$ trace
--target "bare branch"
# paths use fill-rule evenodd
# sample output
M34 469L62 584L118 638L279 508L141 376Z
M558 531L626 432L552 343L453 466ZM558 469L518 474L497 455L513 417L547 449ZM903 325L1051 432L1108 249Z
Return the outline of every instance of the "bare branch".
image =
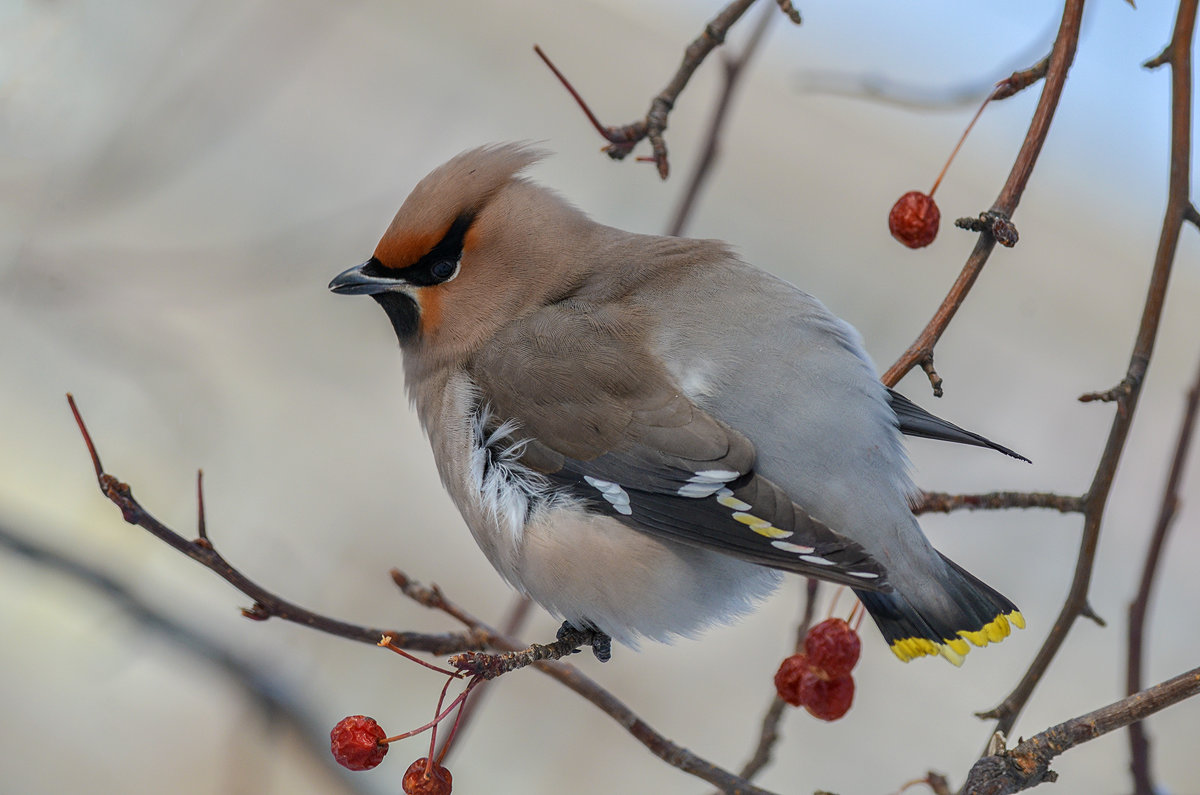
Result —
M133 496L130 487L104 471L94 444L72 397L68 394L68 401L91 457L102 493L121 510L125 521L143 528L162 541L213 571L255 602L253 607L242 610L246 617L262 621L273 617L310 627L326 633L374 645L383 634L391 634L403 647L441 654L480 648L479 640L466 635L432 635L417 633L405 633L347 623L314 613L280 598L248 578L224 559L206 537L202 543L190 541L160 522L146 511Z
M1168 200L1142 315L1127 373L1115 394L1117 407L1106 444L1088 492L1082 536L1074 574L1068 596L1046 640L1018 685L998 706L984 716L997 718L997 730L1009 734L1015 721L1063 643L1070 629L1086 608L1102 519L1120 458L1125 446L1158 331L1170 275L1182 227L1190 206L1192 61L1191 52L1198 0L1181 0L1171 41L1167 49L1167 59L1171 66L1171 140ZM1054 74L1054 59L1047 80L1047 91Z
M681 65L669 83L653 100L645 117L628 125L610 126L602 125L562 75L537 47L538 53L574 96L599 132L610 143L603 149L612 159L623 160L641 140L649 138L659 176L665 180L669 174L667 149L663 136L668 124L668 117L677 99L698 67L714 49L722 44L728 31L752 5L755 0L734 0L711 20L700 35L685 50Z
M254 601L254 607L242 611L247 617L261 620L276 617L343 638L378 645L381 637L390 636L389 644L404 649L443 654L488 648L519 652L520 645L477 619L445 597L437 586L424 587L395 569L391 575L405 595L428 607L441 611L468 626L468 632L461 634L428 634L377 629L335 620L294 605L253 582L220 556L211 543L190 542L151 516L132 495L130 487L104 471L95 447L72 396L68 394L68 400L92 460L102 493L121 510L126 521L141 527L162 541L213 571ZM541 661L533 664L541 671L573 690L614 719L651 751L672 766L706 781L725 792L766 795L770 793L675 744L654 730L618 699L570 665Z
M1083 513L1086 498L1045 492L1015 492L1005 491L980 494L956 494L921 491L912 509L915 514L930 513L948 513L958 510L995 510L1015 508L1043 508L1056 510L1062 513Z
M1009 795L1057 779L1057 774L1048 768L1051 760L1074 747L1111 731L1141 720L1200 692L1200 668L1196 668L1162 683L1102 708L1052 727L1018 744L1015 748L997 755L986 756L977 761L969 773L961 795Z
M1043 90L1023 144L1007 180L990 211L1011 219L1020 200L1049 131L1076 49L1083 9L1083 0L1068 0L1056 40L1050 55ZM934 347L963 303L987 261L997 241L991 234L981 234L962 271L933 317L915 341L887 371L881 380L891 388L914 367L931 358Z

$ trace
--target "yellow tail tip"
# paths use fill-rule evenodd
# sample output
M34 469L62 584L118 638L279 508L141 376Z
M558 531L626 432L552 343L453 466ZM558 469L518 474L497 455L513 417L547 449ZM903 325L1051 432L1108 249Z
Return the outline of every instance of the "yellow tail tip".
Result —
M961 630L957 633L959 637L942 639L941 642L921 637L912 637L897 639L890 644L893 652L902 662L907 662L918 657L940 655L956 667L961 666L970 648L967 641L977 646L986 646L989 642L998 643L1011 633L1011 626L1015 626L1019 629L1025 629L1025 620L1019 611L1015 610L1009 613L997 615L995 619L977 630Z

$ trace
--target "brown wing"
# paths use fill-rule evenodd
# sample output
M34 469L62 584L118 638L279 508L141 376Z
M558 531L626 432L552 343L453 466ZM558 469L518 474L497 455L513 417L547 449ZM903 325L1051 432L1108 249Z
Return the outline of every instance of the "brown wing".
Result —
M810 516L780 489L753 471L755 451L751 441L690 403L648 349L638 331L638 317L610 304L602 307L565 303L544 308L499 333L472 364L472 375L497 422L512 421L519 427L514 436L527 441L523 462L547 475L556 486L585 501L592 510L609 514L631 527L681 543L710 548L765 565L872 590L886 588L885 570L860 547Z

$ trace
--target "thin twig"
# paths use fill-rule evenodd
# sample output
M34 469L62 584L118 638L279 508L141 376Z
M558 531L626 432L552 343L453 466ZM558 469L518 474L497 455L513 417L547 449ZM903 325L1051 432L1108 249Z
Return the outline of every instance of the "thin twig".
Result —
M912 507L913 514L932 513L948 513L958 510L995 510L1021 508L1041 508L1057 510L1062 513L1082 513L1085 507L1085 497L1042 492L1011 492L1005 491L980 494L957 494L921 491Z
M641 140L649 138L659 176L665 180L669 174L668 154L663 134L667 128L669 115L678 97L687 85L692 75L712 50L722 44L728 31L753 4L754 0L734 0L714 17L705 27L704 31L686 48L681 65L669 83L653 100L645 117L627 125L602 125L565 78L538 47L534 48L580 105L600 134L609 142L603 149L612 159L623 160Z
M246 617L258 620L277 618L311 627L329 634L374 644L385 634L394 636L397 644L406 648L444 654L469 649L482 648L479 639L468 634L441 634L405 633L343 622L312 612L280 598L248 578L222 557L207 538L204 544L190 541L160 522L146 511L133 496L130 487L104 471L94 444L72 397L69 393L67 398L94 465L101 492L120 509L126 522L140 526L162 541L213 571L255 602L253 607L241 610Z
M799 11L795 9L791 0L776 0L776 3L781 11L785 14L792 23L798 25L802 24L802 19Z
M1020 743L1014 748L1001 754L985 756L975 763L962 790L962 795L1008 795L1057 779L1057 774L1048 768L1051 760L1074 747L1116 729L1124 727L1200 693L1200 668L1196 668L1110 705L1052 727Z
M1067 0L1058 34L1051 52L1043 90L1026 136L1005 184L989 212L1011 219L1020 200L1049 131L1077 47L1084 0ZM991 234L981 233L972 252L954 284L932 318L914 342L887 371L881 380L892 388L913 368L930 359L934 348L973 286L995 246L996 240Z
M1168 532L1174 522L1180 502L1179 488L1193 435L1200 401L1200 365L1186 396L1184 413L1164 489L1156 522L1151 537L1136 597L1129 606L1128 646L1126 692L1132 695L1143 688L1143 671L1145 625L1151 593ZM1154 795L1156 789L1153 783L1149 755L1149 744L1142 722L1130 724L1131 769L1136 795Z
M439 654L447 654L464 650L489 648L505 651L519 651L519 645L474 617L450 600L435 586L426 587L393 569L392 576L405 594L419 603L447 614L466 625L468 632L432 635L423 633L388 631L335 620L301 608L275 595L250 580L218 554L211 544L202 545L189 541L151 516L132 495L130 487L104 471L94 444L72 396L68 394L68 401L89 452L102 493L121 510L126 521L141 527L162 541L213 571L255 601L254 607L242 611L248 617L263 620L274 616L339 637L377 645L382 636L390 635L395 646ZM750 795L772 795L762 789L674 743L653 729L617 698L569 664L542 662L533 663L536 668L571 689L614 719L653 753L674 767L704 780L726 792Z
M996 730L1009 734L1018 716L1064 642L1069 630L1088 604L1088 594L1102 519L1120 458L1125 446L1158 331L1170 275L1182 227L1190 201L1188 192L1191 164L1191 49L1198 0L1181 0L1167 58L1171 66L1171 139L1168 199L1142 316L1124 383L1128 387L1117 396L1117 406L1107 441L1088 492L1079 552L1069 593L1045 641L1018 685L997 707L981 716L997 719ZM1054 59L1047 79L1047 91L1056 71Z
M209 544L208 539L206 523L203 490L203 471L200 469L197 470L197 543L204 544Z
M685 188L673 219L666 234L672 236L679 236L683 233L719 153L721 133L725 125L734 96L750 60L757 51L771 22L777 17L777 10L765 5L749 39L737 56L726 56L723 60L723 81L719 97L710 120L702 149Z

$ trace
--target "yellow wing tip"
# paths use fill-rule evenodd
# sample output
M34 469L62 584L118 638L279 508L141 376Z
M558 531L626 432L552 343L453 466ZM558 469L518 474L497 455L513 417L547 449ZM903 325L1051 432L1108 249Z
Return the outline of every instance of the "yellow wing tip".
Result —
M1011 626L1015 626L1019 629L1025 629L1025 620L1019 611L1015 610L1009 613L997 615L995 619L977 630L960 630L957 634L961 637L943 639L940 643L930 639L921 637L911 637L895 640L890 645L892 651L902 662L907 662L918 657L939 655L957 667L961 666L970 650L970 646L967 642L981 647L990 643L998 643L1011 633Z

